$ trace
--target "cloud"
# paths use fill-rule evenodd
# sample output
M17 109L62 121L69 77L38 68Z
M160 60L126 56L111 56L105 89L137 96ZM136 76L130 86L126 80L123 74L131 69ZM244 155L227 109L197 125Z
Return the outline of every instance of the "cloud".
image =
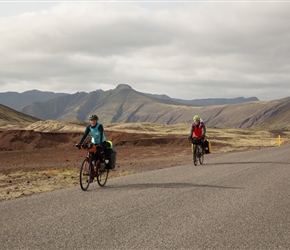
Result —
M240 96L256 96L263 100L277 99L289 96L290 64L289 60L290 42L289 3L202 3L198 2L186 3L115 3L59 3L40 10L9 16L0 17L0 92L15 90L19 92L32 89L60 92L90 91L102 88L113 89L120 83L127 83L137 90L149 93L166 94L172 97L184 99L209 98L213 97L228 98Z

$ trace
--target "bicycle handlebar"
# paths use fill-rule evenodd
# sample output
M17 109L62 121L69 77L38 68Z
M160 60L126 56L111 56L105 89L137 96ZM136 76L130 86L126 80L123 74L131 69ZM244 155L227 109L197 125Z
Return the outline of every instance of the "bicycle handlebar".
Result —
M97 144L98 145L91 143L82 143L84 144L79 145L81 144L75 144L75 146L79 149L84 149L88 150L90 149L102 147L101 145Z

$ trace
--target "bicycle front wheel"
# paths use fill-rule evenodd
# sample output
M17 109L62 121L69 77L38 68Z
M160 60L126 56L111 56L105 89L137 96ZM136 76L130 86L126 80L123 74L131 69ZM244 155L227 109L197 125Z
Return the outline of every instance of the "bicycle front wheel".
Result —
M193 162L196 167L197 165L197 161L198 163L197 156L197 151L198 153L197 145L192 144L193 146Z
M91 170L89 162L89 161L86 157L83 162L80 168L80 186L83 191L86 191L88 188L90 184L91 180Z
M100 165L98 165L97 170L97 174L96 178L99 185L99 186L104 187L107 181L108 177L109 170L105 168L104 169L100 168Z

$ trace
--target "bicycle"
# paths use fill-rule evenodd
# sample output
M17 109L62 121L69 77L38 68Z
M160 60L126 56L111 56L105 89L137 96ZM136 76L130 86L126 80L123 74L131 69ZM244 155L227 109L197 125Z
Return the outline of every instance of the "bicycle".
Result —
M198 163L199 161L200 165L202 165L204 161L204 153L202 149L202 146L199 144L191 144L192 146L193 158L193 162L196 167Z
M81 165L80 170L80 186L83 191L86 191L91 183L93 182L94 178L96 178L97 182L100 187L104 187L107 181L108 177L109 169L107 169L105 163L101 163L99 159L95 159L95 155L94 152L96 151L97 147L101 147L100 145L96 145L91 143L85 143L81 145L75 145L80 149L82 149L87 150L87 154Z

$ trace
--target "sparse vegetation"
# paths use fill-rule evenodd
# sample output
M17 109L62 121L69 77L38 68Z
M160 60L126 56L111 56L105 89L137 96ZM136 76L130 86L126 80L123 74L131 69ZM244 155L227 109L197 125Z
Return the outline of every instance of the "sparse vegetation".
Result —
M54 149L54 146L49 149L49 143L42 140L48 140L52 139L51 145L58 145L56 143L65 139L65 133L83 133L86 123L71 121L57 121L49 120L47 121L38 121L26 126L22 125L21 128L28 131L26 133L17 131L17 136L13 135L13 140L18 146L28 140L30 148L25 145L24 150L0 152L1 156L0 165L0 183L1 189L0 196L0 200L10 199L33 194L41 192L45 192L61 188L79 185L78 178L79 165L84 156L83 152L75 152L74 143L69 141L64 145ZM105 129L108 134L119 133L122 131L118 140L113 140L117 145L117 162L119 167L110 173L109 178L131 174L142 171L146 171L178 165L187 164L191 162L191 152L190 145L187 140L190 124L185 123L170 125L165 125L150 123L125 123L117 124L105 124ZM213 154L215 154L277 146L277 136L281 134L281 145L290 143L290 131L277 131L241 129L211 128L207 128L207 138L212 141L213 150ZM33 147L31 140L39 139L42 143L34 142L35 146L43 148L31 150ZM37 131L43 136L39 138ZM12 127L6 127L6 131L10 129ZM11 138L7 141L12 143Z

